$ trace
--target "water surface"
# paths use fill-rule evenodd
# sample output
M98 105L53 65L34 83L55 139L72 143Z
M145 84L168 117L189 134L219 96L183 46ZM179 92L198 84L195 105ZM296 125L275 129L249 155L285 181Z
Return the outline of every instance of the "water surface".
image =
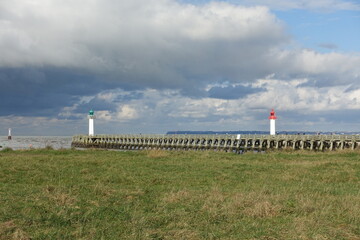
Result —
M48 146L50 146L55 149L59 149L63 148L67 149L71 148L71 145L72 137L68 136L14 136L13 135L12 140L8 140L6 136L0 136L0 150L5 148L7 147L11 148L15 150L35 148L44 148Z

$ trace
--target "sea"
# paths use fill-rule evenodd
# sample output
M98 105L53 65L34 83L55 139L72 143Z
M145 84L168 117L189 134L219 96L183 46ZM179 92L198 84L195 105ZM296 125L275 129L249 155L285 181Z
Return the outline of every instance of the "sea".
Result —
M11 140L10 139L9 141L7 136L0 136L0 150L7 148L10 148L14 150L38 149L39 149L47 147L51 147L54 149L67 149L71 148L71 144L72 138L71 136L13 136Z

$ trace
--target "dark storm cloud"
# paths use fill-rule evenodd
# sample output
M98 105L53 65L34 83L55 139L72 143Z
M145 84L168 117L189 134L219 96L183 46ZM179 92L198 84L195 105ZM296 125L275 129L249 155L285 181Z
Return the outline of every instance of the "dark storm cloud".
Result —
M213 87L208 91L209 95L209 97L213 98L226 99L237 99L246 97L247 95L264 91L266 90L262 88L255 88L246 86L238 85L238 86L218 87Z
M102 81L99 76L90 75L83 72L77 71L70 69L47 69L25 68L2 68L0 71L0 94L1 98L0 105L0 116L12 115L33 116L56 116L62 107L70 106L79 100L83 96L87 96L95 94L102 90L111 88L115 86L115 82L110 82Z

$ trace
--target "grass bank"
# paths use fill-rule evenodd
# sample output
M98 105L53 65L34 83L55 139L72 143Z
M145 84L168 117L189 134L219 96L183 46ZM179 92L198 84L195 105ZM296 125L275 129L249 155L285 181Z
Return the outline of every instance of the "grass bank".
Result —
M0 240L9 239L267 239L360 239L360 152L334 153L292 152L277 152L265 154L251 154L237 155L229 153L209 152L176 152L152 151L134 152L54 150L42 150L16 151L0 152Z

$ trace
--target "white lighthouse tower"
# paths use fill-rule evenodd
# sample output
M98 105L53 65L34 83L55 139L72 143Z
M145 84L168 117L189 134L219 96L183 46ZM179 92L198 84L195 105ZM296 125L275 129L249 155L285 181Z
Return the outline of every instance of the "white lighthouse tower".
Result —
M13 129L9 128L8 131L8 140L11 140L12 138L11 130Z
M97 117L94 115L94 111L92 110L90 110L89 113L88 117L89 121L89 136L94 136L94 119Z
M270 120L270 135L276 135L275 125L275 121L277 118L275 114L275 112L273 108L272 111L271 110L269 118Z

